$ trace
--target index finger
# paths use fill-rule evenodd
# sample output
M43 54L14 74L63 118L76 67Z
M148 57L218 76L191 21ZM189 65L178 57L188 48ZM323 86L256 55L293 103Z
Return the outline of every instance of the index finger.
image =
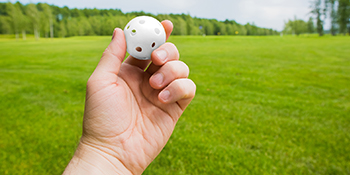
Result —
M166 40L168 40L168 38L169 38L171 34L173 29L173 25L171 21L167 20L162 21L161 23L163 26L165 30L166 34Z

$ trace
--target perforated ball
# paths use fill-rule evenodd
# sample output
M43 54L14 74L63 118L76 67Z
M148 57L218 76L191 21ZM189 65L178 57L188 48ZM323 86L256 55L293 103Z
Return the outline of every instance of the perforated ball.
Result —
M142 60L146 60L151 59L151 53L160 46L165 43L166 39L166 34L163 25L159 21L152 17L146 16L140 16L133 19L125 26L124 31L125 36L127 45L127 52L135 58Z

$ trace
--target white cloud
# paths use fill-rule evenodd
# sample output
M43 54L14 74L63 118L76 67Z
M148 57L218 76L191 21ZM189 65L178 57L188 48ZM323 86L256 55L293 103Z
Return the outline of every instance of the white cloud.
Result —
M261 1L255 0L247 0L243 1L240 1L238 6L240 15L236 20L241 21L253 22L257 25L263 27L272 28L282 30L285 20L292 19L296 14L300 18L304 19L308 11L308 4L304 2L298 1L274 0Z

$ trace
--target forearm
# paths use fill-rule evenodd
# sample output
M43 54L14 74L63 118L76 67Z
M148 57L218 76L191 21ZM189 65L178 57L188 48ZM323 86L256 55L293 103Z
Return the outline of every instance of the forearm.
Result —
M117 174L121 175L128 174L132 174L120 161L110 155L88 145L80 143L73 157L64 171L63 175L81 175L79 174L86 175L91 174L95 175L102 174L109 174L107 175Z

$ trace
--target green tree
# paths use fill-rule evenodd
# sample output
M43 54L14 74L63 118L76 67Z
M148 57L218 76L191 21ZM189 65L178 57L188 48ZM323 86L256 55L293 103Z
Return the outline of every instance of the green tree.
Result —
M344 34L345 35L347 31L347 27L348 28L348 32L350 36L350 20L349 22L350 14L350 1L348 0L339 0L338 7L338 12L339 28L340 32Z
M187 31L186 33L189 35L197 35L198 31L197 29L199 28L196 26L195 26L193 18L188 14L186 15L183 14L182 16L186 23L186 27Z
M307 32L310 33L310 34L315 32L315 28L314 24L313 19L314 18L310 17L307 23Z
M214 35L215 33L214 27L212 23L208 20L202 19L203 22L202 23L203 30L205 35Z
M298 36L299 35L303 33L310 33L310 30L308 25L312 25L310 28L314 28L313 27L312 19L310 19L309 18L309 22L306 22L302 20L298 19L295 16L294 20L290 20L286 23L284 28L283 33L288 34L294 34ZM309 24L310 20L311 20L311 24Z
M26 13L30 20L32 24L32 26L34 30L34 35L37 40L40 38L39 27L40 29L40 14L35 4L31 3L27 5Z
M75 8L71 10L70 11L70 16L74 18L77 17L83 16L84 15L83 12L76 8Z
M284 34L294 34L293 29L293 25L291 20L288 20L288 22L285 22L284 28L283 31Z
M317 21L316 23L317 31L319 35L319 36L323 36L324 32L323 27L323 21L322 19L324 15L324 11L321 6L322 4L321 0L315 0L310 3L312 3L311 6L312 11L310 12L316 16L316 21Z
M90 23L85 16L82 16L78 18L79 23L78 24L79 28L78 26L78 32L80 36L89 35L94 35L94 31L93 31L91 26Z
M239 27L238 34L239 35L247 35L247 31L245 27L246 26L241 25L237 25L239 26L238 29Z
M49 33L50 33L50 37L53 38L53 16L52 11L49 5L45 3L41 4L40 4L42 11L40 14L41 14L41 23L42 29L44 33L46 38L47 38Z
M66 19L70 17L71 17L70 10L67 6L64 6L64 7L60 9L60 13L62 17L62 19Z
M23 15L20 9L10 2L8 2L6 8L7 13L10 18L11 24L12 24L11 26L12 30L16 37L17 40L19 37L19 32L22 19L21 19Z
M115 26L123 29L128 22L128 19L124 16L119 15L114 17L116 21L117 25Z
M226 29L227 35L242 35L243 33L243 31L241 29L241 25L240 25L237 23L235 21L226 19L224 22L225 26L226 24Z
M10 17L2 15L0 17L0 33L5 34L10 34L12 29L11 30Z
M67 20L64 20L60 21L59 25L59 29L58 36L63 38L66 37L67 33L66 24L65 25L66 21Z
M235 30L233 24L229 23L227 23L225 24L226 30L228 35L235 35Z
M77 18L70 18L69 20L68 18L66 25L67 31L67 35L70 36L78 36L79 34L79 29L78 22Z
M140 15L146 15L154 17L161 21L167 19L172 21L175 27L173 33L176 35L215 35L219 34L224 35L270 35L278 32L273 30L258 27L253 24L241 25L232 20L219 21L215 19L208 19L192 17L188 14L159 14L156 16L152 14L141 11L142 12L136 12L124 13L118 9L77 9L78 8L70 9L66 6L62 8L44 3L39 3L36 5L32 3L24 6L19 1L15 5L11 3L0 3L0 12L1 20L0 33L15 33L18 39L19 33L22 31L23 38L25 38L27 32L34 32L35 37L39 40L41 32L44 37L62 37L80 35L110 35L114 28L117 27L123 28L129 20Z
M337 27L336 27L338 19L337 18L337 12L335 4L336 0L325 0L325 5L326 3L328 7L327 10L329 10L330 16L329 14L331 21L331 27L330 31L333 36L336 35L337 29Z
M299 19L298 20L295 16L294 21L292 21L292 28L294 32L297 36L303 33L306 33L307 31L307 23L304 21Z
M251 25L249 24L251 23L247 23L245 26L247 33L247 35L254 35L254 32Z
M118 23L115 16L107 15L105 16L103 16L102 19L103 22L101 27L102 35L109 35L113 32L114 28L118 25Z
M7 4L6 6L7 3L0 3L0 16L4 16L7 15L6 8Z
M225 23L217 21L218 20L209 20L213 23L215 30L214 34L215 33L217 35L227 35L227 32Z
M92 16L88 18L90 24L92 28L94 34L95 33L97 35L102 35L102 18L104 17L100 16Z
M18 29L18 33L21 32L22 34L23 41L24 40L26 40L26 31L28 28L28 19L26 15L24 13L25 9L23 5L21 3L17 2L14 5L16 13L17 13L17 21L18 27L17 25Z
M26 33L28 29L29 24L30 26L29 19L26 15L24 15L22 14L20 18L21 20L21 22L19 26L20 31L21 29L22 35L23 40L26 40Z
M174 27L173 31L174 35L187 35L187 25L185 21L181 16L175 15L170 15L172 18L172 20Z

